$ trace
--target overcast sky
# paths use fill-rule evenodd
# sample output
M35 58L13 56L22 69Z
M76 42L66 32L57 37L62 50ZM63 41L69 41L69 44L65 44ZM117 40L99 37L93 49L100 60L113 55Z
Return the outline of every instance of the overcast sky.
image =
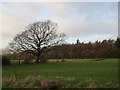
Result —
M51 20L57 23L58 23L59 28L58 29L58 33L64 33L67 35L66 42L71 43L75 43L76 41L76 39L80 39L81 42L86 41L84 42L93 41L107 39L116 39L116 38L118 34L118 3L116 2L43 2L15 2L5 2L1 4L2 16L2 31L0 31L1 34L2 32L2 44L0 48L5 48L8 44L13 38L16 34L22 31L24 31L26 26L31 23L38 21Z

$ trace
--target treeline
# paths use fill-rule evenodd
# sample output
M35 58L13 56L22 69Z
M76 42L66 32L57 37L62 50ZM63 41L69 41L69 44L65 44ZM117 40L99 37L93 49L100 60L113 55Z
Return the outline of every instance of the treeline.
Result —
M62 59L60 60L69 59L80 59L97 58L120 58L120 38L115 39L117 40L110 40L112 39L100 41L93 42L95 43L89 42L90 43L79 42L79 40L77 40L76 44L64 44L50 47L46 49L47 52L42 53L41 57L40 58L41 62L47 62L49 58L50 59ZM5 54L1 55L3 56L2 60L2 64L5 65L11 64L10 63L11 60L14 60L12 61L17 60L20 65L21 62L28 63L32 62L37 59L36 58L36 57L31 54L33 53L29 53L26 51L27 52L15 53L10 54L10 53Z
M117 42L119 42L118 39L117 40L113 40L109 39L110 40L97 41L93 43L92 42L86 43L82 42L80 43L78 39L76 43L77 44L65 44L57 46L52 47L52 50L48 52L45 56L48 58L53 59L64 59L68 58L70 59L75 58L79 59L80 58L117 58L119 57L118 53Z

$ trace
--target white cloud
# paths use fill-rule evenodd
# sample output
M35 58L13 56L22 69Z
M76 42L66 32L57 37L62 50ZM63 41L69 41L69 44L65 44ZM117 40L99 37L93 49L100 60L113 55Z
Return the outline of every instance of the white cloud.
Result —
M68 35L68 40L66 41L74 42L74 39L80 38L82 42L83 40L89 41L89 40L93 41L97 39L114 38L117 36L117 3L82 3L84 2L78 3L70 3L66 2L66 3L61 2L61 3L56 2L52 3L43 3L45 2L39 3L32 3L22 2L20 3L3 3L2 6L2 28L3 38L5 42L3 42L4 46L6 46L9 41L18 33L21 31L23 31L26 26L30 23L41 20L45 20L49 19L55 21L53 22L57 22L59 27L58 31L59 33L62 32Z
M59 25L59 32L65 32L68 36L75 37L81 37L79 36L83 37L90 36L96 34L105 35L103 34L107 35L105 34L117 35L117 18L113 19L111 18L107 19L103 18L104 19L99 18L95 19L86 19L86 17L80 17L77 19L69 19L71 18L65 19L61 17L57 18L53 18L53 21L56 21Z

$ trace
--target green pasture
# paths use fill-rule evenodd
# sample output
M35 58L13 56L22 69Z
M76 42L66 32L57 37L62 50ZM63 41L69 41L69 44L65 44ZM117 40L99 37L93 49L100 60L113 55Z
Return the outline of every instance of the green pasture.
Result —
M90 84L94 86L97 88L114 88L118 87L118 60L116 59L105 59L98 61L91 59L75 59L69 60L71 59L66 59L66 62L56 61L52 61L47 63L31 64L25 64L17 65L19 64L14 64L7 66L3 66L2 69L2 78L3 80L8 79L13 75L17 75L16 76L18 80L21 79L25 78L28 76L39 77L42 79L59 79L64 80L65 84L65 86L63 87L69 88L67 87L71 88L84 87L84 83L85 84L89 82L93 84Z

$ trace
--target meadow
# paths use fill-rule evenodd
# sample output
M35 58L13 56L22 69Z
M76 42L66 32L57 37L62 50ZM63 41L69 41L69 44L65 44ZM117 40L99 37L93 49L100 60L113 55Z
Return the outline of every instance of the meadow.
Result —
M55 61L51 61L47 63L33 64L25 64L17 65L19 64L14 64L7 66L3 66L2 70L3 88L10 87L14 85L9 86L11 85L7 84L13 80L14 78L15 82L16 82L20 80L24 80L27 78L34 78L42 80L55 80L62 81L62 85L64 82L63 88L117 88L118 86L118 60L116 59L104 59L99 61L92 59L66 59L66 61L65 62ZM32 80L30 80L29 83L31 82L32 84ZM18 86L21 87L27 87L25 86Z

